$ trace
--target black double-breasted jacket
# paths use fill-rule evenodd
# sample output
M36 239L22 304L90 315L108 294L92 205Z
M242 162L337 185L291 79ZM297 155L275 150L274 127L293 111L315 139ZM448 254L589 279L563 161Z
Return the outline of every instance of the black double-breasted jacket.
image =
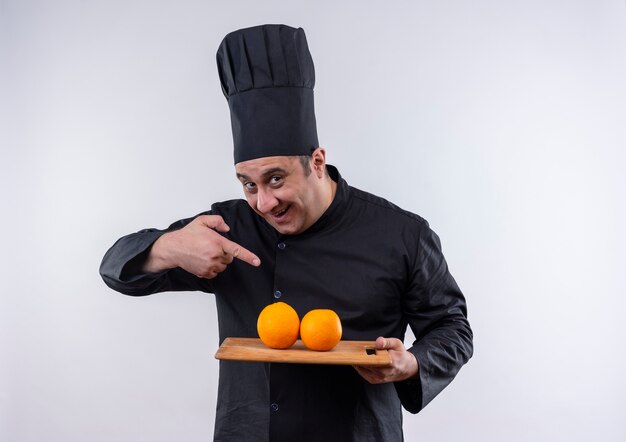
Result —
M257 268L236 260L215 278L209 280L196 277L179 268L155 274L143 274L138 270L152 243L164 232L182 227L194 218L178 221L165 230L146 229L122 238L105 254L100 270L104 281L112 288L128 295L141 296L166 291L198 290L215 294L218 315L220 343L227 337L257 337L256 320L260 311L271 302L283 301L294 307L301 317L313 308L331 308L339 314L343 327L343 340L372 340L379 336L403 338L408 325L417 339L409 348L419 362L419 379L379 385L368 384L351 366L308 365L221 361L214 438L218 441L402 441L402 406L412 413L418 412L452 380L473 352L472 333L467 318L465 299L449 271L437 236L423 218L404 210L381 198L349 186L334 167L328 166L331 176L338 184L335 198L323 216L303 234L282 236L251 209L243 199L213 204L208 214L221 215L231 230L223 235L258 255L263 265Z

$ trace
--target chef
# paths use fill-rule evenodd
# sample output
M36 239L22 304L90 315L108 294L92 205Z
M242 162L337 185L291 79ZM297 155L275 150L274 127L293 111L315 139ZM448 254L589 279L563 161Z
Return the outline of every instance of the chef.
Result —
M402 408L416 414L449 384L473 353L472 332L467 317L465 298L449 272L438 238L424 219L374 195L350 186L336 168L326 163L326 151L318 143L313 99L314 67L303 29L282 25L264 25L235 31L224 37L216 56L222 89L229 105L234 143L235 174L246 198L216 203L206 212L174 223L164 230L146 229L119 239L105 254L99 273L110 288L128 295L141 296L159 292L196 290L215 294L220 343L227 337L257 337L256 322L259 311L272 302L283 301L294 307L300 317L314 308L331 308L341 317L344 340L376 340L377 348L390 350L391 367L364 367L221 361L214 435L215 441L403 441ZM403 342L408 325L417 339L406 349Z

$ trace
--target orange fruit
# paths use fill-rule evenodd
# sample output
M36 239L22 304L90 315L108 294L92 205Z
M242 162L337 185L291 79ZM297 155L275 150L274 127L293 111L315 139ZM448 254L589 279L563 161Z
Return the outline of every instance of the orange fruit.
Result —
M340 340L342 335L342 327L340 319L335 311L328 309L316 309L308 312L302 319L300 326L300 334L302 341L306 347L312 350L323 351L329 350L336 346Z
M289 305L283 302L276 302L265 307L258 316L257 329L261 341L270 348L281 349L289 348L294 344L298 337L300 322L297 312Z

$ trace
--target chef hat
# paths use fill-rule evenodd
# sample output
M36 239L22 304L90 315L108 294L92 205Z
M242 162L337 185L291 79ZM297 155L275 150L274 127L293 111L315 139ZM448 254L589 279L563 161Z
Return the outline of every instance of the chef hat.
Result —
M263 25L230 32L222 41L217 52L217 65L223 92L229 104L234 144L234 163L262 157L289 155L309 155L318 145L314 107L313 89L315 81L314 65L308 48L304 30L282 25Z

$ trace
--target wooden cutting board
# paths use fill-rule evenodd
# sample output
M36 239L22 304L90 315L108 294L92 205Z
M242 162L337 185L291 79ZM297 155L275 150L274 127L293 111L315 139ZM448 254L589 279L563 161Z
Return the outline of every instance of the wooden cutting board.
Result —
M300 339L290 349L272 349L263 344L259 338L232 338L226 338L216 353L215 358L222 360L267 362L290 363L319 364L350 365L385 366L392 363L387 350L375 350L375 341L341 341L332 349L328 351L313 351L306 348Z

